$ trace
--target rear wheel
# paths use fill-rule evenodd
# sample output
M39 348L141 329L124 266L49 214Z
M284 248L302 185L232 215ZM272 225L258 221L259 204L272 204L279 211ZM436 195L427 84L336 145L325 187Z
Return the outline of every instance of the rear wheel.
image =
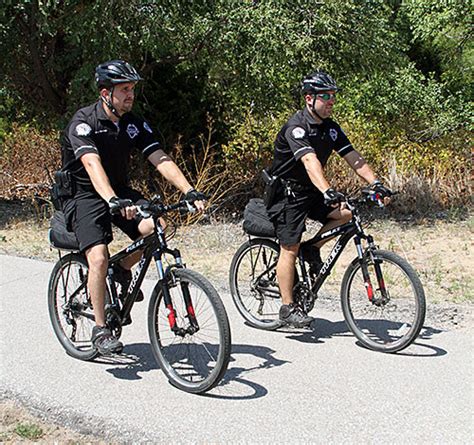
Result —
M282 304L276 274L276 267L279 255L279 245L270 239L254 238L243 244L233 257L230 268L229 281L232 298L238 310L250 325L260 329L273 330L281 326L279 318L279 310Z
M88 270L86 259L78 253L72 253L64 256L56 263L51 275L48 288L48 305L50 318L53 329L58 339L69 355L82 360L90 360L97 356L98 352L93 346L91 341L92 329L95 325L95 320L89 292L86 285Z
M341 302L345 319L350 329L363 345L371 349L383 352L397 352L409 346L417 337L423 325L426 307L423 287L415 271L405 260L392 252L377 250L373 252L373 259L368 255L364 256L363 264L357 258L351 263L344 276L341 288Z
M226 371L230 359L231 343L230 327L224 306L217 292L207 279L195 272L185 269L176 269L170 275L167 285L174 310L174 314L165 306L163 282L157 283L150 301L148 316L148 327L153 353L162 370L173 385L185 391L193 393L203 393L217 385ZM198 329L193 328L189 313L193 311L197 322ZM190 311L186 306L185 295L188 291L192 306ZM175 331L171 330L171 324L176 322Z

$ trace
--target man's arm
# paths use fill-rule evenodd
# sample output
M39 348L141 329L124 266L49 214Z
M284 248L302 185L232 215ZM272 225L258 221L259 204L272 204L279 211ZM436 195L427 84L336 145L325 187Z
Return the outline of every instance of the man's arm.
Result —
M108 204L112 208L113 203L111 203L111 199L115 197L117 200L117 196L112 188L109 180L100 160L100 156L94 153L87 153L80 158L87 172L96 191ZM123 217L131 220L136 214L136 207L132 205L121 209L120 211Z
M377 179L373 171L362 156L355 150L353 150L342 158L344 159L356 173L360 177L366 181L367 183L371 184Z
M80 158L90 178L95 189L100 196L107 202L113 197L117 196L116 195L110 184L109 180L102 165L99 155L94 153L87 153Z
M185 195L193 189L190 183L189 183L180 169L176 164L164 151L160 149L152 153L147 159L154 165L157 170L162 176ZM194 204L198 210L204 210L204 205L203 201L195 201Z
M172 159L162 150L157 150L150 155L148 159L155 167L160 174L169 182L183 193L187 192L193 188L187 180L182 172Z
M300 158L312 182L323 194L330 186L326 178L325 178L322 166L315 153L307 153Z

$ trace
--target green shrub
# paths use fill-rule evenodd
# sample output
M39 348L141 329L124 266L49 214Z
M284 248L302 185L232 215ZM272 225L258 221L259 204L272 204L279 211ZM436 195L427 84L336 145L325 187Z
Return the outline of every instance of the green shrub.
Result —
M18 423L14 430L16 434L23 438L23 439L34 440L40 439L44 433L41 427L37 425L28 423Z

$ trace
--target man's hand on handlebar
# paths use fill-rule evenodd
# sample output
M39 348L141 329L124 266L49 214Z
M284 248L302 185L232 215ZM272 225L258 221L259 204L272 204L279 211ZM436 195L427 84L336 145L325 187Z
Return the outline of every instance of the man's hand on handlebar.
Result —
M329 188L323 193L324 199L324 204L331 207L336 208L341 207L341 203L343 208L346 206L342 203L345 203L346 199L345 195L331 188Z
M121 199L115 196L108 200L109 210L112 215L116 215L120 213L123 217L129 220L133 219L137 212L137 208L130 199Z
M378 201L382 201L385 206L389 204L391 200L391 195L392 197L393 193L389 188L385 187L381 181L377 180L376 180L370 184L370 191L374 193L375 195L375 199Z
M193 206L199 211L203 211L205 207L204 201L208 200L207 199L207 196L203 193L199 192L194 189L190 189L184 196L184 200L188 202L191 206Z

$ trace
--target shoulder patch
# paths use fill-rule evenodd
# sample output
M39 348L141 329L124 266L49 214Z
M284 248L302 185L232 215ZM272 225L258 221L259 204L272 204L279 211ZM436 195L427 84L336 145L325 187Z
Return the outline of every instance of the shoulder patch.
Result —
M143 124L144 129L148 131L149 133L153 133L152 129L151 128L146 121Z
M306 133L303 127L295 127L292 131L291 133L294 138L297 139L303 139Z
M130 138L132 139L138 135L139 133L139 131L137 127L133 124L129 124L126 130Z
M338 131L336 129L332 128L331 127L329 134L332 140L335 141L336 141L336 140L338 136Z
M75 127L75 131L78 136L85 136L89 135L92 131L92 128L86 123L80 123Z

